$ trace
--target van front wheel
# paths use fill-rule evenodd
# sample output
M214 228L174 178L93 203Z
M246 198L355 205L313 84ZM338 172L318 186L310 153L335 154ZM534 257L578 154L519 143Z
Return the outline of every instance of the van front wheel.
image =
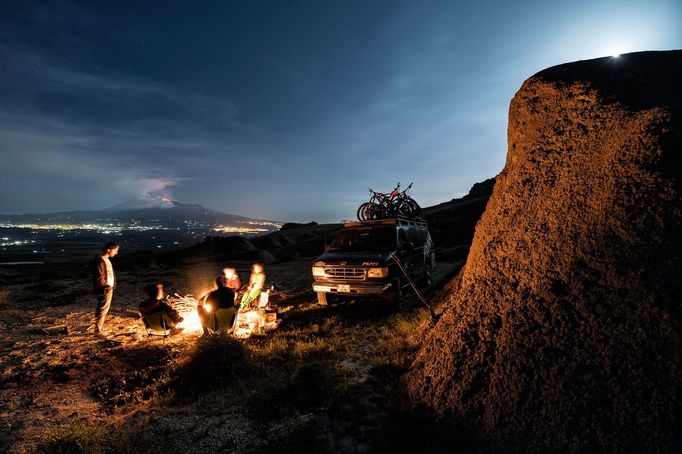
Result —
M325 306L334 302L333 297L333 295L331 295L326 292L317 292L318 305L319 304Z

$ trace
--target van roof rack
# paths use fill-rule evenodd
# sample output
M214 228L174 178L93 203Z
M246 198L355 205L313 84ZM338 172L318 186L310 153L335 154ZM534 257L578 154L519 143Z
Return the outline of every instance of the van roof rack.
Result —
M421 218L410 218L398 216L397 217L382 219L365 221L353 220L343 220L342 223L345 228L365 226L384 225L389 225L414 226L427 227L427 223L425 219Z

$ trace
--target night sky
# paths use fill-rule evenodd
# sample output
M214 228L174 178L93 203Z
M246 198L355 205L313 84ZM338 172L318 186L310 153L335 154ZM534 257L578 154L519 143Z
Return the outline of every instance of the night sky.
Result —
M0 1L0 214L104 208L134 197L168 195L175 199L241 215L287 221L331 221L354 217L356 206L367 197L367 187L388 192L398 179L404 184L414 181L413 195L424 207L465 194L473 183L496 175L505 164L507 105L522 81L539 70L559 63L632 51L682 48L682 1L477 1L244 1L240 2Z

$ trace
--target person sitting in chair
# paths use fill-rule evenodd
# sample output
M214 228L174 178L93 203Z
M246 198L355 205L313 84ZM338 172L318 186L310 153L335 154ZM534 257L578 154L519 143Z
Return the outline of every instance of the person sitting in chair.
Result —
M199 300L197 308L198 314L205 334L206 334L221 327L215 325L216 323L215 312L221 310L226 310L231 312L227 314L229 328L231 328L231 324L228 320L233 320L236 312L235 301L235 294L230 285L230 280L224 275L215 278L217 289L210 292L202 296Z
M148 298L140 303L139 310L143 317L146 315L154 314L162 312L168 315L174 326L185 320L179 314L166 299L163 288L163 284L158 283L156 284L149 284L144 287L144 291Z
M233 290L235 293L238 292L241 287L241 282L235 268L225 267L223 271L224 276L228 279L228 283L227 287Z
M252 304L260 295L264 286L266 277L263 268L263 264L260 262L255 262L252 266L252 271L248 286L242 298L240 306L240 310L248 310Z

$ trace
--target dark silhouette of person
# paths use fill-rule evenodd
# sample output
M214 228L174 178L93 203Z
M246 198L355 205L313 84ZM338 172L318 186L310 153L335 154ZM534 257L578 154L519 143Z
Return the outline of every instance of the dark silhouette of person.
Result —
M218 288L204 295L199 299L199 303L197 309L202 326L205 334L209 332L209 330L214 329L213 314L216 310L223 309L232 311L229 318L233 320L236 313L235 300L235 295L234 291L230 286L230 280L223 275L216 278L215 283Z
M149 284L144 287L144 291L147 296L145 300L140 303L139 310L142 315L154 314L162 312L167 314L172 321L174 326L183 321L184 319L173 307L167 300L161 283Z
M115 272L110 260L118 254L120 247L117 243L112 242L106 244L102 252L97 256L93 262L93 289L96 297L95 318L95 332L100 333L104 332L104 320L110 308L113 296L113 292L116 286L116 277Z

